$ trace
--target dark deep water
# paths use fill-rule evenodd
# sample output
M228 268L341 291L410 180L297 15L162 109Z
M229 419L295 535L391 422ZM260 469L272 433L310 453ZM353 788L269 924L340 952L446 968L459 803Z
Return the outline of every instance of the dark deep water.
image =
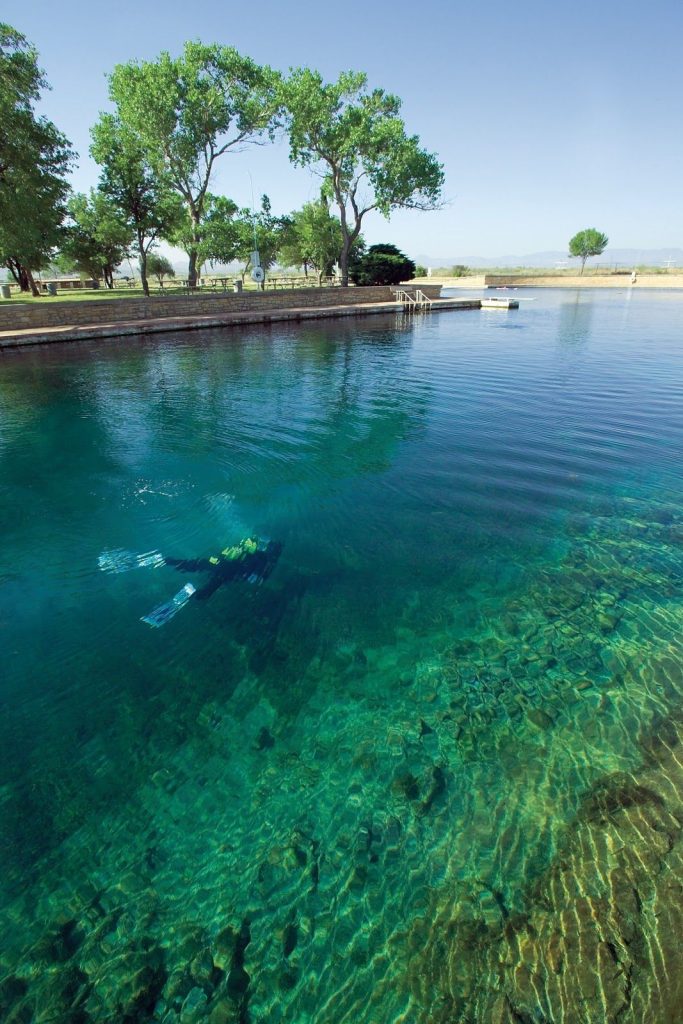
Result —
M683 293L524 291L520 310L318 322L315 326L204 332L0 353L0 751L0 1017L11 1022L307 1022L678 1023L683 994L680 957L683 799ZM282 542L282 554L265 582L225 584L208 601L189 600L163 628L152 629L140 618L202 576L161 565L101 572L98 557L119 551L204 560L250 535Z

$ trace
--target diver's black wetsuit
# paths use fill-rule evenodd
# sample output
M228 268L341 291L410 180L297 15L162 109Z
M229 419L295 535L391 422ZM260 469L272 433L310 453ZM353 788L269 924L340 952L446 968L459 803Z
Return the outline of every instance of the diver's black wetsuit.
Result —
M195 591L193 597L199 600L205 600L211 596L223 585L229 582L239 580L247 580L260 583L268 577L276 565L282 550L282 544L272 540L263 548L244 554L237 558L229 558L222 555L212 559L183 559L165 558L165 563L181 572L205 572L210 575L205 585Z

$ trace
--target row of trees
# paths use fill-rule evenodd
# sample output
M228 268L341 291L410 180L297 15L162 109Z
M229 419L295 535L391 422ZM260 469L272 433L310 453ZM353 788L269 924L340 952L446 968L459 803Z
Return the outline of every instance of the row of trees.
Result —
M279 256L282 262L326 275L338 261L343 285L348 284L353 252L362 246L361 228L366 215L375 209L387 217L397 208L433 209L439 205L444 178L442 165L404 128L399 99L379 89L369 90L366 75L348 71L329 84L315 71L304 67L283 75L244 56L231 47L189 42L178 58L164 52L155 60L117 65L108 79L112 111L101 115L91 132L91 155L100 167L99 185L88 195L70 195L67 176L76 158L69 143L50 121L35 114L35 104L47 84L31 44L9 25L0 25L0 105L4 120L0 142L0 259L23 288L35 287L31 274L60 253L60 259L112 284L114 270L128 252L138 260L144 289L148 292L148 261L160 239L183 248L188 256L188 282L194 287L202 265L242 259L247 271L251 252L257 248L265 269ZM265 195L258 210L240 210L231 199L211 192L217 162L247 146L271 141L283 132L288 135L291 161L314 172L320 179L320 199L287 217L275 216Z

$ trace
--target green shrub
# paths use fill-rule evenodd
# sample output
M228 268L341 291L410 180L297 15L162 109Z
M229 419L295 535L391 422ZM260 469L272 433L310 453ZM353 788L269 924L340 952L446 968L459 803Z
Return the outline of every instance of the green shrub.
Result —
M411 279L415 276L416 268L415 263L395 246L388 243L372 245L368 250L351 257L349 268L349 276L355 285L380 285L397 284Z

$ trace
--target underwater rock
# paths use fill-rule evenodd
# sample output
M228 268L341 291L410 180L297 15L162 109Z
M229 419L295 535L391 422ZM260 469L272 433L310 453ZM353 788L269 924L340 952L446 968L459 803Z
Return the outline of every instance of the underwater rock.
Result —
M286 959L290 956L296 947L298 942L298 929L295 922L290 922L285 927L283 935L283 955Z
M36 993L35 1012L38 1019L56 1019L63 1021L84 1020L84 1012L82 1005L92 987L86 974L75 965L69 966L47 972L41 980L41 984Z
M239 937L239 930L229 925L216 936L212 958L215 965L223 971L228 970L231 965Z
M4 1019L7 1017L11 1009L15 1007L26 995L28 991L28 983L25 979L12 975L7 975L0 983L0 1013Z
M202 988L196 987L191 989L183 1003L180 1015L181 1024L192 1024L200 1018L201 1012L207 1004L207 996Z
M233 1002L226 997L213 1004L207 1019L210 1024L238 1024L239 1019L238 1012Z
M554 719L540 708L534 708L527 711L527 717L534 725L543 730L551 728L554 724Z
M402 772L393 779L392 788L393 792L412 801L420 800L420 790L418 782L414 775L409 772Z
M37 962L50 963L63 963L70 959L79 949L86 935L74 920L68 920L50 932L46 933L33 948L33 957Z
M170 1004L180 1008L186 997L194 985L194 981L189 972L185 964L181 963L168 977L164 989L163 994L166 1001Z
M167 976L160 951L151 950L146 953L141 951L135 951L123 954L107 965L106 975L96 982L86 1004L87 1013L94 1020L128 1020L135 1021L150 1016L164 989Z
M270 749L274 746L275 740L267 727L263 726L260 730L256 742L256 749L262 751Z
M246 950L251 941L250 921L246 917L242 922L235 944L231 965L227 981L227 994L246 1011L250 978L244 966Z
M638 784L629 776L622 773L615 774L595 784L589 793L584 796L581 802L579 813L580 819L604 824L611 816L625 809L643 807L653 804L661 808L665 806L663 798L652 789Z
M427 794L420 807L420 814L425 815L430 811L437 800L446 790L446 775L441 765L436 765L432 767L431 778L431 784Z
M220 976L221 972L216 968L209 949L204 949L201 953L192 960L189 966L189 971L190 975L197 985L201 987L206 991L210 991L215 985Z
M298 981L298 975L291 969L280 974L278 978L278 987L283 993L291 991L295 988Z

